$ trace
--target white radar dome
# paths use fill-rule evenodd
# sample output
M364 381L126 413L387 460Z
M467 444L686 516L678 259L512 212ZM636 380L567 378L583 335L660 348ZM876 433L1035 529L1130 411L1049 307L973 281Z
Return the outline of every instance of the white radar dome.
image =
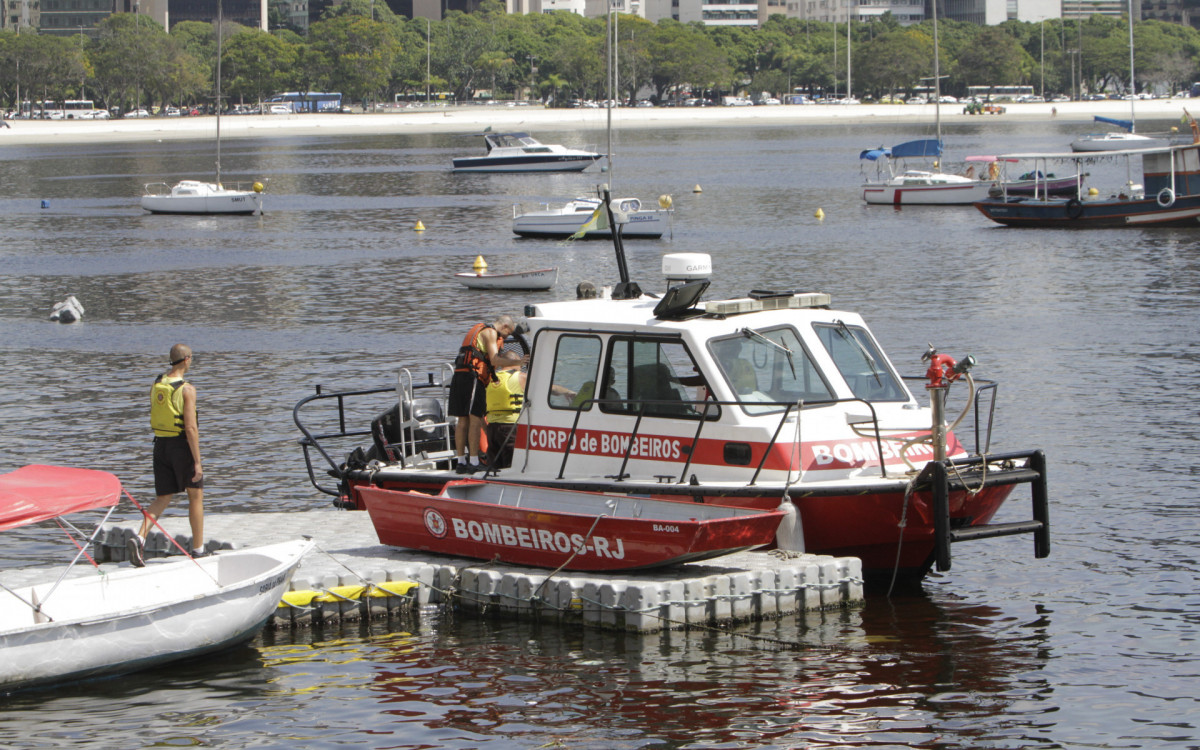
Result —
M668 279L689 280L706 279L712 276L712 268L711 255L704 253L675 253L664 255L662 259L662 273Z

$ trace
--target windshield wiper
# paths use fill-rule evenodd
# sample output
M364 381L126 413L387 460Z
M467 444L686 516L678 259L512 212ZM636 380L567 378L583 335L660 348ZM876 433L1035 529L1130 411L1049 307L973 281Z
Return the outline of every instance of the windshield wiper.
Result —
M775 341L748 327L745 327L740 330L744 336L758 342L764 343L775 348L783 351L787 357L793 378L797 377L796 376L792 351L787 347Z
M876 360L856 336L855 337L846 324L841 320L836 321L838 333L845 339L853 343L863 357L878 384L882 386L882 380L880 376L880 369Z

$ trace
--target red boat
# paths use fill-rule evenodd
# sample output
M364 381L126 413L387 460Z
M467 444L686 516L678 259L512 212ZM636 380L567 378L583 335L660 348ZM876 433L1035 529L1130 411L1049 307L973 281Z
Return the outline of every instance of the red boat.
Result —
M438 496L366 486L358 488L382 543L394 546L543 568L596 571L638 570L712 558L773 543L786 510L761 510L621 495L611 495L475 480L449 481Z
M925 378L912 387L890 361L859 314L832 306L829 294L755 290L748 297L702 301L712 269L707 255L675 254L662 259L668 289L660 296L645 294L625 276L608 297L539 303L525 307L531 341L525 404L515 430L512 466L490 473L504 483L588 493L598 504L614 494L770 510L786 497L798 513L794 549L815 554L860 557L867 577L921 579L931 567L949 570L951 544L1013 534L1031 534L1036 557L1050 554L1045 458L1040 450L991 450L997 384L973 378L971 357L957 361L930 348ZM343 508L364 509L378 489L440 494L454 474L452 428L445 416L446 385L435 374L419 384L403 369L396 387L316 394L297 403L294 413L312 483ZM388 410L367 429L349 426L347 400L369 397ZM992 519L1014 489L1029 484L1029 519L996 523ZM313 451L322 455L337 486L313 467ZM334 414L301 415L321 403L337 409ZM339 424L340 430L321 434L307 424ZM587 514L591 519L604 512L599 504ZM624 268L617 232L618 268Z

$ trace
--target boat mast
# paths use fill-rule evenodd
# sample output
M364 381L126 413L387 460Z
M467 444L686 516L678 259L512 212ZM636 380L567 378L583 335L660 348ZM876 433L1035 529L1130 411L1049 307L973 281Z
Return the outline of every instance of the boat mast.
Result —
M932 4L933 19L934 77L935 117L936 134L938 143L940 148L942 140L942 136L940 122L940 72L939 49L937 14L937 0L933 0Z
M613 95L617 88L616 39L617 28L614 16L614 3L609 0L606 18L606 48L608 68L606 72L607 104L606 137L606 160L608 176L608 181L611 191L613 178L612 133L612 112L615 104Z
M217 19L217 50L216 81L215 85L216 95L216 184L220 187L221 179L221 168L220 164L221 150L220 122L221 110L221 66L223 26L223 9L221 0L218 0L217 7L218 12Z
M1135 110L1136 91L1134 62L1134 45L1133 26L1134 22L1133 13L1133 1L1129 0L1128 5L1129 43L1130 73L1130 102L1131 110L1130 133L1136 133Z

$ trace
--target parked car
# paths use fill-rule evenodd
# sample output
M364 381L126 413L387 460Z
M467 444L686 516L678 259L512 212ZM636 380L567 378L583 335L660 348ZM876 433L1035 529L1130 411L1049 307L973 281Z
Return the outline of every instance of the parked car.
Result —
M280 104L272 104L269 108L269 114L273 115L284 114L292 114L293 112L292 108L288 105Z
M181 116L181 111L179 108L172 106L168 106L165 110L165 116L170 117L177 117Z
M149 112L144 108L140 108L124 113L123 118L149 118L150 116Z

